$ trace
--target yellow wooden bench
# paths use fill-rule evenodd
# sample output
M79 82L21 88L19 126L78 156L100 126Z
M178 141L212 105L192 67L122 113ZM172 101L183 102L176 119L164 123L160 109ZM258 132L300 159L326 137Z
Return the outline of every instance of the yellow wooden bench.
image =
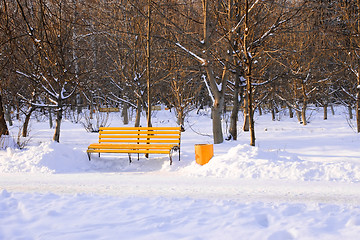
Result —
M170 166L172 163L172 155L174 151L179 151L179 162L180 160L180 149L181 127L101 127L99 130L99 143L95 143L90 145L87 150L89 161L91 160L91 153L99 153L99 158L101 153L128 153L130 163L131 161L131 153L137 153L139 158L139 154L169 154L170 162Z

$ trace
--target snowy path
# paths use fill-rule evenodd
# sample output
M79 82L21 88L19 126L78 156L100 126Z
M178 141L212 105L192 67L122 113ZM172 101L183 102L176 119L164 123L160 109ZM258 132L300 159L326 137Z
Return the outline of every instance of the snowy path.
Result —
M125 173L121 174L111 173L53 174L49 175L15 174L2 174L0 177L0 189L6 189L12 192L27 192L65 194L77 194L81 193L99 195L104 195L126 197L154 197L152 196L175 198L218 199L227 200L233 200L243 202L257 202L257 201L281 203L281 202L304 203L321 203L355 205L360 205L360 183L322 182L304 182L284 180L236 179L203 178L191 177L186 177L172 173L157 174Z

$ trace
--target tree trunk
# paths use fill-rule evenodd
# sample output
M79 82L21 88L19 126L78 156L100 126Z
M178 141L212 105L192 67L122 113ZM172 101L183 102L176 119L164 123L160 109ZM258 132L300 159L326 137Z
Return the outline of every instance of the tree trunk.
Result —
M56 121L55 132L53 138L54 141L59 142L60 138L61 120L62 122L63 113L63 109L62 104L59 100L58 105L58 107L56 115L57 116Z
M176 109L177 123L180 126L184 126L184 120L185 116L184 115L184 111L183 107L179 107Z
M215 103L212 109L213 121L212 119L213 125L213 132L214 144L219 144L223 142L224 141L223 136L221 122L222 105L222 103L218 103L216 99L215 102ZM220 99L219 101L221 101Z
M5 107L5 120L9 122L9 126L12 126L13 125L11 117L11 113L10 108L11 110L10 106L6 106L8 107Z
M233 59L233 62L236 67L235 76L234 88L233 101L233 106L230 118L229 134L231 135L228 137L234 139L232 140L237 140L237 126L239 107L241 103L241 99L239 99L240 82L240 78L243 74L236 59ZM234 4L233 0L228 0L228 19L227 28L230 29L238 22L239 22L239 15L235 16L233 5ZM237 44L232 46L229 48L228 53L235 51L234 49L238 49L239 46ZM234 40L234 36L232 33L229 40L231 44L235 42ZM230 55L229 58L230 60Z
M357 80L357 86L356 103L356 115L357 129L358 134L360 131L360 75L358 75Z
M237 122L238 118L239 108L238 104L234 105L234 106L232 110L230 118L230 122L229 133L231 137L233 140L237 140Z
M241 101L239 101L239 96L240 82L240 78L239 69L237 69L235 76L234 94L233 97L233 105L232 112L230 118L230 123L229 132L230 136L233 140L237 140L237 123L238 119L239 105Z
M135 127L139 127L140 125L141 109L141 103L140 99L137 99L137 105L136 112Z
M335 113L333 105L331 103L330 108L333 116L334 114L335 116Z
M276 119L276 117L274 105L273 101L272 100L270 104L272 119L272 121L275 121Z
M243 107L244 114L243 131L246 132L248 132L250 127L249 126L249 122L248 105L248 99L247 94L245 94L244 103L244 109Z
M246 71L246 76L247 84L246 89L247 93L248 105L249 127L250 133L250 144L251 146L255 146L255 136L254 121L253 116L254 110L253 112L252 93L252 59L251 55L248 51L248 45L247 40L249 33L249 17L248 19L249 11L249 4L248 0L246 0L245 3L245 20L243 45L243 49L246 59L245 63Z
M90 109L89 118L92 119L93 119L94 106L93 101L93 95L94 94L90 93L90 107L89 105Z
M301 113L301 118L303 122L303 125L307 125L306 114L307 105L306 101L304 101Z
M76 97L77 113L78 115L82 113L82 101L81 94L79 93L77 93Z
M238 94L237 92L234 96L233 107L232 112L230 118L230 122L229 133L231 137L233 140L237 140L237 127L238 115L239 107Z
M348 107L349 119L353 119L352 107L349 105L348 105L347 109Z
M301 114L301 112L297 110L296 111L296 115L299 123L302 123Z
M18 120L20 120L20 105L19 100L16 100L16 109L17 107L16 118Z
M148 11L147 34L147 40L146 38L147 46L147 54L146 58L147 62L147 101L148 106L147 117L147 127L151 127L152 126L151 121L151 82L151 73L150 69L151 65L151 55L150 57L151 51L150 49L151 45L151 41L150 43L151 37L151 0L148 0Z
M0 92L0 136L5 135L9 135L9 131L5 120L5 116L2 102L2 96Z
M251 146L255 146L255 132L254 123L253 112L254 114L252 103L252 89L251 82L252 84L251 77L251 63L250 61L247 77L247 89L248 95L247 93L248 99L248 113L249 117L250 143Z
M271 109L272 121L275 121L276 119L275 109L273 108Z
M32 113L35 109L35 108L31 106L28 112L26 113L24 122L22 130L22 137L27 137L28 135L28 127L30 119Z
M288 106L289 114L290 118L293 118L293 113L292 108L289 104Z
M258 108L259 114L261 117L262 115L262 109L260 103L257 108Z
M146 48L147 52L146 56L146 60L147 86L147 127L152 127L151 118L151 71L150 66L151 68L151 58L150 53L151 55L151 48L150 50L151 44L151 0L148 0L148 2L147 29ZM145 157L148 158L149 154L145 153Z
M223 69L223 73L221 81L222 86L220 90L218 87L218 83L214 75L214 69L212 65L211 66L211 61L206 61L202 63L204 65L210 85L210 88L213 95L212 117L213 133L214 144L221 144L224 140L222 131L221 118L221 113L223 109L224 97L226 86L228 79L228 74L227 61L225 64ZM208 0L202 0L203 6L203 31L204 43L203 45L204 49L208 49L210 46L210 38L211 26L208 17L209 10L208 7ZM206 56L207 60L213 58L209 51L205 51Z
M53 127L52 111L52 109L50 106L48 112L49 110L49 126L51 130Z
M357 77L356 95L356 113L357 131L359 134L360 130L360 76L358 72ZM360 0L358 0L357 3L357 21L358 21L360 15L359 9L360 7ZM359 35L360 30L360 26L359 22L357 22L357 32ZM356 50L355 51L356 53Z
M303 122L303 125L307 125L306 115L307 105L307 97L305 85L305 82L302 80L301 82L303 98L303 105L301 113L301 117Z
M324 110L324 114L323 119L326 120L327 120L328 116L327 110L328 106L327 104L324 104L323 108Z
M123 106L122 113L123 120L123 124L126 125L129 123L128 112L128 105L126 102Z

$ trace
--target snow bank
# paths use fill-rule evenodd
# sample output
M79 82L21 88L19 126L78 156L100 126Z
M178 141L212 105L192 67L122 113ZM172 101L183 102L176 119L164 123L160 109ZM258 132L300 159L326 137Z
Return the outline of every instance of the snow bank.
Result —
M89 166L87 158L83 151L74 149L72 147L52 141L43 143L38 146L31 146L23 150L8 148L5 156L0 159L0 172L12 173L15 172L44 173L65 173L83 171L89 169Z
M134 155L132 164L129 163L127 154L103 154L100 159L96 154L92 154L92 160L89 162L86 152L87 147L83 145L73 147L68 144L59 143L52 141L44 142L37 146L30 146L23 150L11 148L7 148L5 153L0 154L0 172L9 173L15 173L19 172L26 173L40 174L73 173L96 172L132 172L136 171L143 172L148 172L160 170L163 165L169 166L168 156L163 156L160 158L154 156L148 161L143 158L139 161L136 161L136 154Z
M284 151L264 151L257 147L252 147L248 145L239 145L230 149L227 154L213 157L208 164L201 166L194 162L189 166L184 168L182 171L188 174L197 176L208 177L246 178L253 179L283 179L307 181L318 181L322 180L329 181L360 182L360 163L348 162L326 162L304 161L298 158L295 154L291 154Z
M134 171L149 172L158 170L165 171L176 171L182 174L187 175L202 177L237 178L256 179L282 179L306 181L327 181L360 182L360 163L348 161L332 162L305 161L300 159L294 154L289 153L285 151L264 151L257 147L252 147L246 144L233 147L226 153L213 157L209 163L203 166L196 164L195 161L184 160L180 163L175 161L173 166L169 166L168 161L166 157L158 158L153 157L149 160L142 159L129 164L125 155L114 157L104 157L98 158L94 155L93 160L89 162L84 150L77 149L67 145L54 142L44 142L38 146L32 146L24 150L7 148L5 157L0 158L0 172L13 173L17 172L40 173L73 173L90 172L119 172Z

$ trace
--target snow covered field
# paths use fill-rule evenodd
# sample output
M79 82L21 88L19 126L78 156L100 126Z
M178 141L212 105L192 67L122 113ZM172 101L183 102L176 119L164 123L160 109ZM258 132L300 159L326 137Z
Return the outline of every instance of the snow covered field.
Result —
M104 154L99 158L94 154L90 163L85 153L88 145L97 141L98 133L87 133L81 125L63 121L60 144L51 141L54 130L49 128L48 122L37 122L34 118L31 124L31 140L24 150L8 148L0 151L0 239L195 239L258 239L274 240L297 239L360 239L360 135L353 131L343 109L339 107L326 121L322 120L322 112L312 111L309 125L303 126L282 112L277 116L282 121L271 121L270 115L256 116L257 147L250 147L248 133L239 131L238 141L225 142L214 146L214 156L208 164L201 166L195 163L194 143L211 143L211 121L207 110L198 115L194 112L187 118L186 131L182 135L181 161L175 161L170 167L167 155L153 155L147 160L143 157L129 165L128 155ZM175 126L175 116L167 111L154 112L153 126ZM109 123L113 126L122 126L119 114L113 113ZM12 135L17 135L18 126L11 128ZM224 117L224 129L227 122Z

